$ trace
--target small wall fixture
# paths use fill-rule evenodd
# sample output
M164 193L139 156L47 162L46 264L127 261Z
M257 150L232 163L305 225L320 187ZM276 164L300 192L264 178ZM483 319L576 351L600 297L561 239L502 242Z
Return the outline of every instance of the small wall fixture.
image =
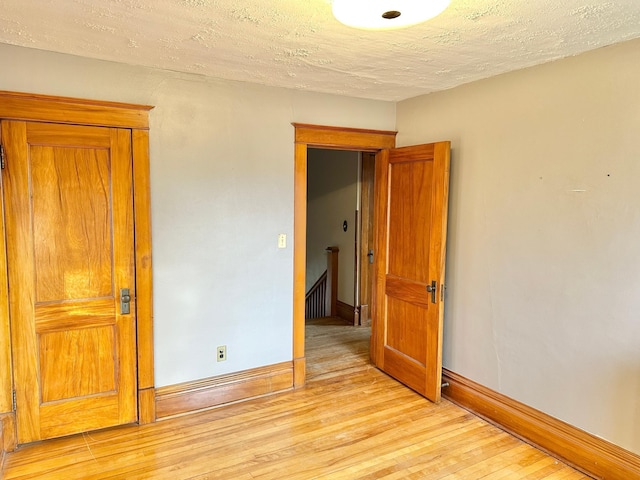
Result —
M442 13L450 3L450 0L333 0L333 13L337 20L350 27L369 30L378 30L404 28L424 22Z

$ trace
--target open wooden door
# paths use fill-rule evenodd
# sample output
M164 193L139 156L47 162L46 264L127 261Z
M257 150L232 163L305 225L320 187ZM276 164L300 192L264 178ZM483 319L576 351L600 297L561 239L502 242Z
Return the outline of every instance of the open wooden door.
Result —
M356 299L359 319L358 324L367 326L371 325L371 300L373 296L373 282L374 276L373 272L374 250L374 225L373 221L375 208L374 200L375 196L374 190L375 174L375 153L369 152L362 152L360 180L360 232L357 244L357 253L359 258Z
M449 141L432 144L413 146L381 151L378 155L376 165L376 243L374 320L371 344L371 357L376 366L432 401L439 402L441 393L442 342L446 237L450 149Z
M65 125L18 121L3 121L1 127L7 162L3 175L14 371L18 442L23 443L137 421L135 271L131 131L126 129Z

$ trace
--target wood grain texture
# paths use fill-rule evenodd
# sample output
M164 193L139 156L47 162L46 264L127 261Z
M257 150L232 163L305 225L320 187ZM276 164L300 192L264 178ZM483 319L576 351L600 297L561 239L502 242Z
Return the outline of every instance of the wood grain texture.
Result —
M336 300L336 309L337 317L341 318L353 324L354 322L354 318L355 310L353 306L339 300Z
M353 325L356 326L360 325L360 308L358 307L359 303L360 277L360 266L361 262L359 245L360 243L361 221L359 207L354 211L355 223L355 231L353 236L354 240L353 247L354 258L353 269L353 276L354 280L353 291L353 302L354 306L352 318ZM358 188L359 194L361 195L362 184ZM360 176L357 181L361 183Z
M0 118L18 120L43 121L47 122L73 124L148 129L148 113L153 107L149 106L110 102L104 102L71 98L23 93L0 91Z
M359 325L371 325L371 316L370 305L372 300L373 278L373 265L369 259L369 253L374 247L373 236L374 238L374 211L375 154L364 152L362 156L361 181L361 191L360 214L361 224L359 252L360 258L359 281Z
M293 292L293 351L295 388L303 388L305 381L304 359L305 353L305 325L306 247L307 209L307 146L303 144L296 144L294 156L294 234L293 273L294 277Z
M282 363L248 370L232 374L215 377L193 382L188 382L156 389L156 415L158 419L223 405L229 403L283 391L293 388L293 365L291 361Z
M0 443L0 450L4 452L13 452L17 446L17 436L15 414L12 412L0 415L0 436L2 440Z
M390 345L386 345L383 349L385 366L385 372L395 378L401 379L402 383L423 395L426 387L425 382L425 364L417 359L405 354L406 346L401 349L397 349Z
M3 138L9 161L5 170L5 195L10 304L15 366L18 441L22 443L135 421L137 417L135 339L135 315L120 315L119 287L134 288L133 239L132 155L129 130L20 122L2 122L11 133Z
M396 132L339 127L325 126L294 123L295 131L295 142L314 147L367 151L375 151L385 148L393 148L395 145Z
M329 316L337 316L338 289L339 267L339 248L336 246L326 248L327 256L327 286L325 311L327 312Z
M54 144L57 148L74 147L79 143L100 148L111 148L111 139L103 136L100 128L87 127L85 125L134 128L133 132L125 134L133 144L134 165L136 246L135 261L139 275L136 279L137 296L133 300L139 304L137 310L141 315L137 324L138 360L138 377L140 388L153 388L153 335L151 241L149 185L148 111L153 108L149 106L10 92L0 92L0 118L44 122L49 123L27 124L32 144ZM7 287L0 291L0 412L10 410L12 398L11 351L8 308ZM7 284L4 239L4 222L0 222L0 284ZM73 127L68 125L63 132L57 124L81 124L85 127ZM130 407L125 415L131 415ZM130 148L125 154L131 155Z
M294 374L294 388L300 388L304 387L305 383L306 375L306 358L295 358L293 362Z
M5 480L34 480L55 478L74 480L152 478L156 480L218 479L277 480L307 480L315 478L330 480L378 479L539 480L579 480L587 477L447 401L435 405L371 366L368 361L369 329L335 325L307 325L308 382L305 388L141 426L128 426L26 446L8 456L5 467Z
M428 332L427 322L425 321L424 308L395 297L387 294L387 316L391 320L387 321L385 349L390 349L420 365L423 370L428 368L427 336ZM385 350L385 356L393 352ZM424 387L425 380L421 380Z
M144 130L133 130L132 135L134 190L136 288L137 349L138 375L138 389L143 390L153 388L155 384L154 379L153 317L153 286L151 216L150 177L149 134Z
M390 162L397 163L409 162L410 163L415 163L417 158L434 158L434 157L438 143L432 143L430 144L421 144L395 148L390 154ZM448 144L448 142L439 142L441 143Z
M389 274L386 277L386 293L389 297L400 298L406 302L422 308L428 308L431 301L430 295L428 295L426 289L427 283L422 281L416 281L396 276L397 275Z
M110 129L111 133L113 207L114 257L114 279L116 292L117 352L114 356L118 367L118 403L119 423L123 424L137 421L137 364L136 325L137 301L135 287L135 243L133 191L133 157L131 131L126 129ZM122 314L120 307L121 288L129 288L131 292L130 314Z
M46 125L52 132L47 145L35 145L41 138L32 138L33 132L41 125L29 123L28 127L29 155L30 167L33 223L34 259L37 276L35 295L35 303L110 296L113 290L112 266L113 262L111 219L111 190L109 149L109 136L100 128L102 140L106 141L107 147L93 149L91 144L83 144L84 138L78 138L75 145L83 145L83 148L57 147L56 132L60 139L74 141L73 136L81 127L64 127L57 125Z
M26 122L10 122L2 121L2 136L6 157L12 161L22 163L24 168L6 168L3 172L3 189L5 209L5 226L7 237L7 260L15 265L23 265L27 268L14 270L13 277L10 264L8 265L10 290L11 294L9 301L12 324L11 335L13 348L19 348L23 355L31 360L14 363L14 378L19 379L37 379L37 366L36 362L38 358L35 325L29 320L34 311L34 300L32 290L35 283L34 269L28 267L34 265L34 255L33 248L29 248L32 244L31 216L29 197L23 193L29 191L29 175L26 167L28 155L26 150L27 138ZM39 418L32 418L29 412L36 410L39 394L37 380L16 382L15 388L16 394L23 408L17 412L19 429L18 437L31 440L39 438L40 432Z
M344 150L367 151L374 152L395 146L395 140L396 132L356 129L343 127L323 126L293 123L294 129L294 243L293 262L294 266L293 309L293 341L294 375L296 389L304 386L305 376L304 346L305 318L304 314L306 255L307 178L307 150L308 146L319 148L338 148Z
M142 425L155 422L156 418L156 409L155 400L156 396L154 388L148 388L138 391L138 423Z
M439 292L444 278L447 202L449 175L449 141L434 144L413 146L381 151L377 158L376 169L376 226L375 249L377 256L375 273L376 291L372 345L372 358L377 366L436 403L440 400L440 385L442 354L443 300ZM433 280L437 283L435 296L428 293L428 288Z
M67 329L40 334L39 364L41 389L40 393L42 404L72 398L111 392L116 391L116 365L113 360L116 349L114 324L106 326L76 329Z
M64 328L71 328L79 322L82 322L83 327L94 327L108 325L113 325L114 305L113 298L100 298L96 300L83 299L74 301L52 302L48 303L45 308L36 308L34 312L34 318L37 330L39 334L58 331Z
M387 242L388 246L387 275L393 275L400 280L406 279L415 282L420 282L425 286L431 282L429 267L430 263L429 248L431 239L432 205L434 194L432 189L434 164L433 157L427 157L425 161L397 162L394 155L395 149L390 152L389 179L389 205ZM428 298L422 287L423 297Z
M444 289L445 279L447 227L448 217L449 184L450 170L450 155L451 145L449 141L444 141L431 144L427 147L433 146L434 169L433 180L433 195L430 250L429 255L434 261L429 264L431 279L437 279L436 305L430 311L427 333L428 344L427 351L433 365L437 365L437 368L428 368L426 372L426 382L429 398L440 399L441 391L444 315L445 301ZM407 148L419 148L420 146Z
M97 127L82 125L64 125L53 123L27 122L27 133L29 140L31 146L75 147L79 145L86 147L94 147L97 149L108 149L111 145L110 137L105 135L105 129L102 127Z
M470 380L449 370L443 369L443 379L450 384L443 392L444 397L500 427L506 431L535 445L592 476L605 480L625 480L640 479L640 456L626 450L588 433Z
M374 244L375 258L373 272L373 298L370 306L372 321L372 330L370 350L371 362L380 369L384 369L384 345L386 337L385 325L377 320L386 310L386 287L388 255L388 250L385 246L386 242L386 229L379 224L385 224L388 214L389 156L389 149L384 149L377 153L375 163L374 206L374 224L380 226L374 229Z
M56 403L43 404L40 408L39 425L42 433L41 438L53 438L86 431L95 430L112 426L120 423L113 420L118 418L119 411L117 402L109 395L98 395L94 397L80 397ZM19 437L19 444L25 442ZM129 421L124 423L133 423Z
M8 412L12 410L12 396L13 386L12 373L11 342L9 308L7 265L4 218L5 218L3 194L3 175L0 169L0 414L3 412ZM0 145L2 142L2 125L0 125Z

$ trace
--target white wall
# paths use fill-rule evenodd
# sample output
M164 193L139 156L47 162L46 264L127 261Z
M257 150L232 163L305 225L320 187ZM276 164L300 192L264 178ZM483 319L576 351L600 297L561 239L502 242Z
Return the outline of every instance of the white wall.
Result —
M150 117L151 183L153 231L156 386L163 386L280 362L292 359L293 132L292 122L384 129L395 129L395 104L272 88L87 59L0 44L0 89L155 105ZM228 346L228 361L216 363L215 346ZM277 234L288 234L288 249L277 249Z
M452 141L452 159L445 318L444 365L458 373L640 454L640 41L636 40L571 58L474 83L447 91L407 100L397 105L398 146L448 139Z
M327 268L327 254L324 250L330 246L339 246L338 300L354 307L355 243L355 237L357 229L355 213L357 208L359 152L331 150L308 149L307 228L307 291ZM345 233L342 226L345 219L349 225Z

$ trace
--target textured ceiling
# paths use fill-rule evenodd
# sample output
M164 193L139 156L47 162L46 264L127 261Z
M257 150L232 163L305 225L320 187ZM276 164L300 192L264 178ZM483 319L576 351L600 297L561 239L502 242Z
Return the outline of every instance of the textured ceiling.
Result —
M453 0L448 10L429 22L403 30L377 32L361 31L342 26L331 15L331 0L0 0L0 42L16 45L234 80L375 99L399 100L435 91L619 42L640 37L640 0Z

